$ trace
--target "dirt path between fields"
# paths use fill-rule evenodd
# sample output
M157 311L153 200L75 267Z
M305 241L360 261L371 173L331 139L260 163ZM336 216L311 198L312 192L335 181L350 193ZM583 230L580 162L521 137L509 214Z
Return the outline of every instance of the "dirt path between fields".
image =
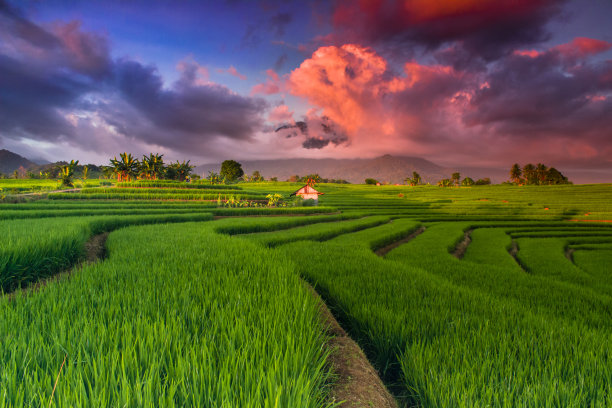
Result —
M474 229L469 229L464 232L464 236L462 240L458 243L453 252L452 255L459 259L462 259L468 247L471 242L471 233Z
M406 237L392 243L386 246L380 248L373 252L377 255L383 257L389 252L394 249L405 243L409 242L417 236L421 234L426 230L426 226L422 226L416 230Z
M328 334L332 336L329 341L328 346L331 351L329 360L333 372L336 376L334 385L330 392L330 401L335 403L343 401L340 407L351 408L365 407L388 408L398 408L397 403L385 386L375 370L357 343L345 332L314 288L304 281L306 287L318 301L320 306L320 316L327 330Z

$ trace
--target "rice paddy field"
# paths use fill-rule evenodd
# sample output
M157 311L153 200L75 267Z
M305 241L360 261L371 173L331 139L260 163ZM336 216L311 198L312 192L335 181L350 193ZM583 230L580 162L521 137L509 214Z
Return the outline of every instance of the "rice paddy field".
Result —
M322 301L362 350L400 407L612 407L612 185L512 186L481 186L456 188L319 184L319 206L292 206L290 196L301 184L266 182L225 186L161 181L85 187L76 192L50 193L39 199L0 206L0 407L44 406L353 407L334 397L341 375L334 363L333 335L321 315ZM94 236L106 238L98 261L84 262ZM289 206L276 208L265 206L270 193L282 194ZM377 406L363 399L361 406Z

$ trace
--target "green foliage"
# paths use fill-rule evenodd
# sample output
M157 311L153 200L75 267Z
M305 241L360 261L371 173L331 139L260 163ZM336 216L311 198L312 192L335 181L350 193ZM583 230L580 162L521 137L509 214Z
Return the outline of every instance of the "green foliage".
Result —
M463 179L461 183L462 186L471 186L475 184L474 180L472 178L468 177L467 177Z
M375 179L371 178L366 178L365 180L365 184L370 185L375 185L379 183L379 181Z
M221 164L220 177L225 178L230 182L234 182L244 175L244 172L242 168L241 164L233 160L226 160Z
M482 178L475 181L475 185L490 185L491 183L491 182L490 178L486 177L484 178Z
M268 200L267 206L271 207L275 207L276 206L282 201L283 197L281 194L268 194L266 197Z
M73 187L73 180L75 168L78 164L78 160L76 161L72 160L69 164L59 167L59 173L61 181L61 185L65 187Z

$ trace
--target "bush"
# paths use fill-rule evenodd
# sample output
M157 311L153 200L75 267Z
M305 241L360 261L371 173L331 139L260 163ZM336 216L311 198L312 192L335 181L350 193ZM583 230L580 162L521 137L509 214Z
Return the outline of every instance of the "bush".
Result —
M377 185L375 184L379 183L376 179L370 178L366 178L365 180L365 184L372 185Z

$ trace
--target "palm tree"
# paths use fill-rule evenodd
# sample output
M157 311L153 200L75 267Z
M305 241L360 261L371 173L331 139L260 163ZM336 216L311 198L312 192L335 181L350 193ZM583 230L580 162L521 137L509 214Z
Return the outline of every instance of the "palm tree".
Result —
M521 181L522 171L518 163L515 163L512 167L510 171L510 178L517 184L521 184Z
M527 163L523 168L523 175L527 184L536 184L537 179L536 178L536 172L535 174L536 169L534 165L530 163Z
M125 152L120 154L121 161L116 158L110 160L111 165L114 167L114 172L117 176L118 182L128 181L135 177L138 172L139 166L138 160L134 158L131 154Z
M538 163L536 167L536 173L537 183L541 185L545 183L548 169L544 164L540 163Z

